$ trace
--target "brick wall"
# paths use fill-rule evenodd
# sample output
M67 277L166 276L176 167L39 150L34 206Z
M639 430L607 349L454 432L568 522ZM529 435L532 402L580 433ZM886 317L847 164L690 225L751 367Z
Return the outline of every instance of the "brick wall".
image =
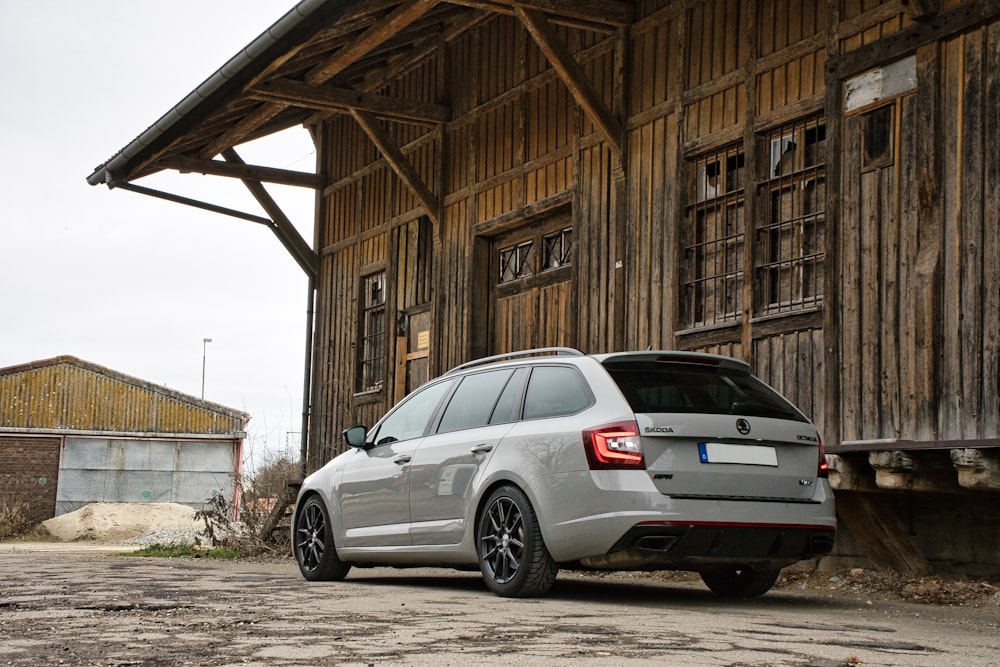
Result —
M32 437L0 435L0 503L25 503L28 516L35 523L54 517L55 513L61 439L57 437Z

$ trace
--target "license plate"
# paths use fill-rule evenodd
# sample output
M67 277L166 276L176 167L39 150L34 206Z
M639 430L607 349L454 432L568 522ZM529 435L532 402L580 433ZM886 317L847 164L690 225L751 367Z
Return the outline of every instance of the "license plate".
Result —
M698 443L700 463L719 463L749 465L771 466L776 467L778 463L775 447L766 446L741 445L712 442Z

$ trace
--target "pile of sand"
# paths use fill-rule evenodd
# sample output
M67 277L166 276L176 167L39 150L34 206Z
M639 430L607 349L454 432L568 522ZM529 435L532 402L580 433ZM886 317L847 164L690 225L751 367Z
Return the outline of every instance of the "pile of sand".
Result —
M194 520L194 511L191 507L174 503L93 503L74 511L45 521L41 524L53 537L63 541L92 540L105 542L127 540L158 529L198 529L204 527L204 522Z

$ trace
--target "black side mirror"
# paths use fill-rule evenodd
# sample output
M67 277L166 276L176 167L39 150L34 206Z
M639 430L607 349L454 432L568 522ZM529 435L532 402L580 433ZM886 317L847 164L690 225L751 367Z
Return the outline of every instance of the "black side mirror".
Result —
M367 427L358 425L347 429L342 432L343 437L346 444L351 447L362 448L366 445Z

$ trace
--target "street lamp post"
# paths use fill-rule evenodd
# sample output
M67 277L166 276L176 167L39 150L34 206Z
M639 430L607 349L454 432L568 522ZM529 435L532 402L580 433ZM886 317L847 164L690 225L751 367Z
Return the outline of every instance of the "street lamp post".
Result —
M205 379L206 357L206 349L207 343L212 342L212 338L203 338L203 360L202 375L201 394L201 398L204 399Z

